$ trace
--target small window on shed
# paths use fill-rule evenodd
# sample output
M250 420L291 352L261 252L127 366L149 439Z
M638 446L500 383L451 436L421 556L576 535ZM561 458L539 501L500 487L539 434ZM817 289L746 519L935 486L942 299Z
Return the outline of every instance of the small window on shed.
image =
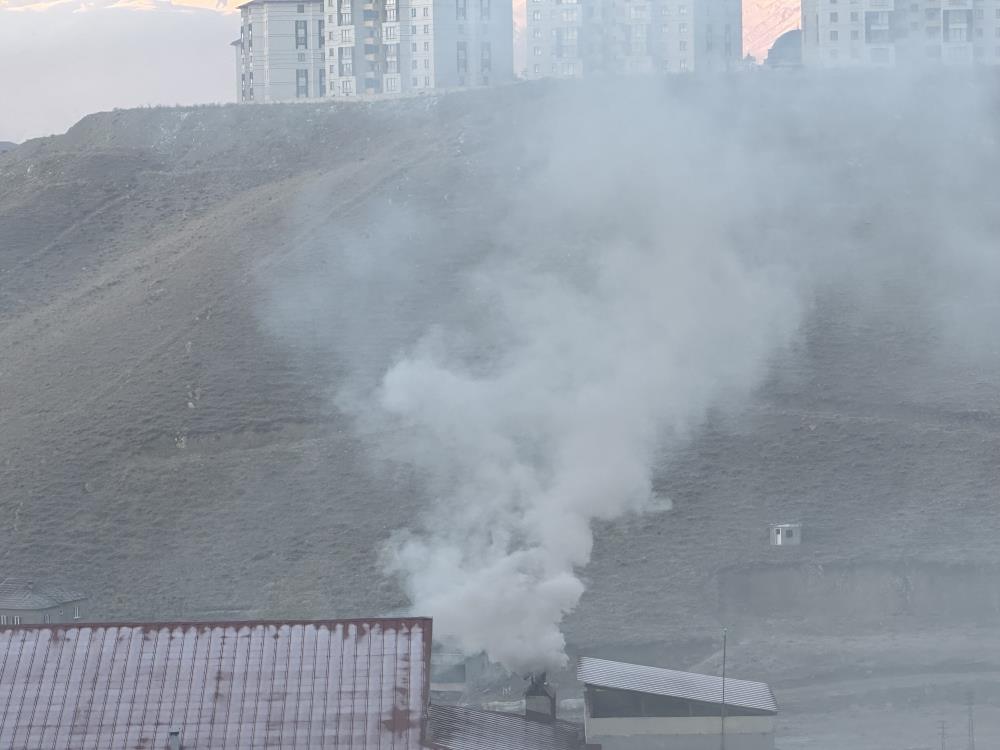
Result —
M12 617L12 624L15 625L20 625L21 623L21 617L16 615Z
M48 613L44 613L46 614L43 614L43 623L47 624L50 623L50 616Z
M794 530L792 529L787 529L786 532L786 537L791 538L794 536Z
M80 607L81 606L77 605L74 608L74 619L78 620L81 619L80 611Z

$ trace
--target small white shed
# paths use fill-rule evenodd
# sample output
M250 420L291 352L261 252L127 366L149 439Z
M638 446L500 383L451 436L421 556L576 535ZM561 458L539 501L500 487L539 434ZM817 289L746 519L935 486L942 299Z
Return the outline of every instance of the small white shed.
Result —
M802 523L786 523L782 524L770 524L770 544L773 546L779 546L800 545L802 536Z

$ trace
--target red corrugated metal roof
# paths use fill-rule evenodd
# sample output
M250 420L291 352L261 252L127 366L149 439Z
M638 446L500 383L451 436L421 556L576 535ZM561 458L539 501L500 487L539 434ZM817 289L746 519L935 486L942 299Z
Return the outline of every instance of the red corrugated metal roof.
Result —
M222 750L228 748L318 748L402 750L419 749L427 704L432 621L424 618L307 622L258 622L34 626L0 629L0 748L166 749L170 728L180 729L183 750Z

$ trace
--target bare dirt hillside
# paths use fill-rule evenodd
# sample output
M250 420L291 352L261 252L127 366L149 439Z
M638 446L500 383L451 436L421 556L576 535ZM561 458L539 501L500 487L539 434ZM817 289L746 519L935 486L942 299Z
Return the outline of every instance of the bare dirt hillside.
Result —
M871 287L820 285L797 346L780 355L754 401L713 415L663 460L656 487L673 509L600 524L584 602L566 625L572 644L592 651L715 669L717 628L732 626L735 670L789 686L804 717L830 699L793 690L798 684L943 666L1000 670L966 629L981 626L994 641L999 623L1000 350L995 345L989 238L1000 232L996 80L951 78L901 82L874 76L813 79L763 75L710 82L709 97L692 81L614 85L541 85L384 103L132 110L88 116L63 136L27 142L0 159L0 572L58 579L86 591L99 618L317 617L381 614L406 605L397 583L379 573L377 550L392 530L409 524L426 504L421 485L405 466L375 461L379 435L361 435L335 405L342 385L374 376L431 324L461 320L465 272L511 241L565 243L566 253L604 236L642 236L644 215L667 216L684 242L698 226L720 226L753 251L815 245L843 248L830 277L888 251ZM537 192L554 150L573 163L581 191L625 154L605 216L579 215L565 196ZM786 551L767 547L766 523L788 519L805 523L807 545ZM570 156L558 143L586 122ZM677 142L675 132L703 132L704 139ZM921 701L910 680L901 696Z

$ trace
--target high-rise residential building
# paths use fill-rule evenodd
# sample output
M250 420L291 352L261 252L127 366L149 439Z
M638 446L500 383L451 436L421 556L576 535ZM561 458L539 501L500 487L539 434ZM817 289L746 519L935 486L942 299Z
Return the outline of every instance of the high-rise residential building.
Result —
M321 0L251 0L239 7L241 14L241 35L237 49L238 69L238 102L271 102L321 97L327 94L325 55L325 20Z
M1000 64L1000 0L802 0L802 41L803 65L813 67L894 66Z
M513 13L511 0L326 0L328 76L331 97L350 97L362 94L391 94L504 83L513 80Z
M232 44L236 47L238 102L267 102L324 97L355 97L361 95L390 95L429 90L488 85L513 81L513 17L511 1L497 0L311 0L253 0L241 6L241 39Z
M728 70L739 65L742 55L742 21L740 0L526 0L527 77L577 77L597 72L622 74Z

